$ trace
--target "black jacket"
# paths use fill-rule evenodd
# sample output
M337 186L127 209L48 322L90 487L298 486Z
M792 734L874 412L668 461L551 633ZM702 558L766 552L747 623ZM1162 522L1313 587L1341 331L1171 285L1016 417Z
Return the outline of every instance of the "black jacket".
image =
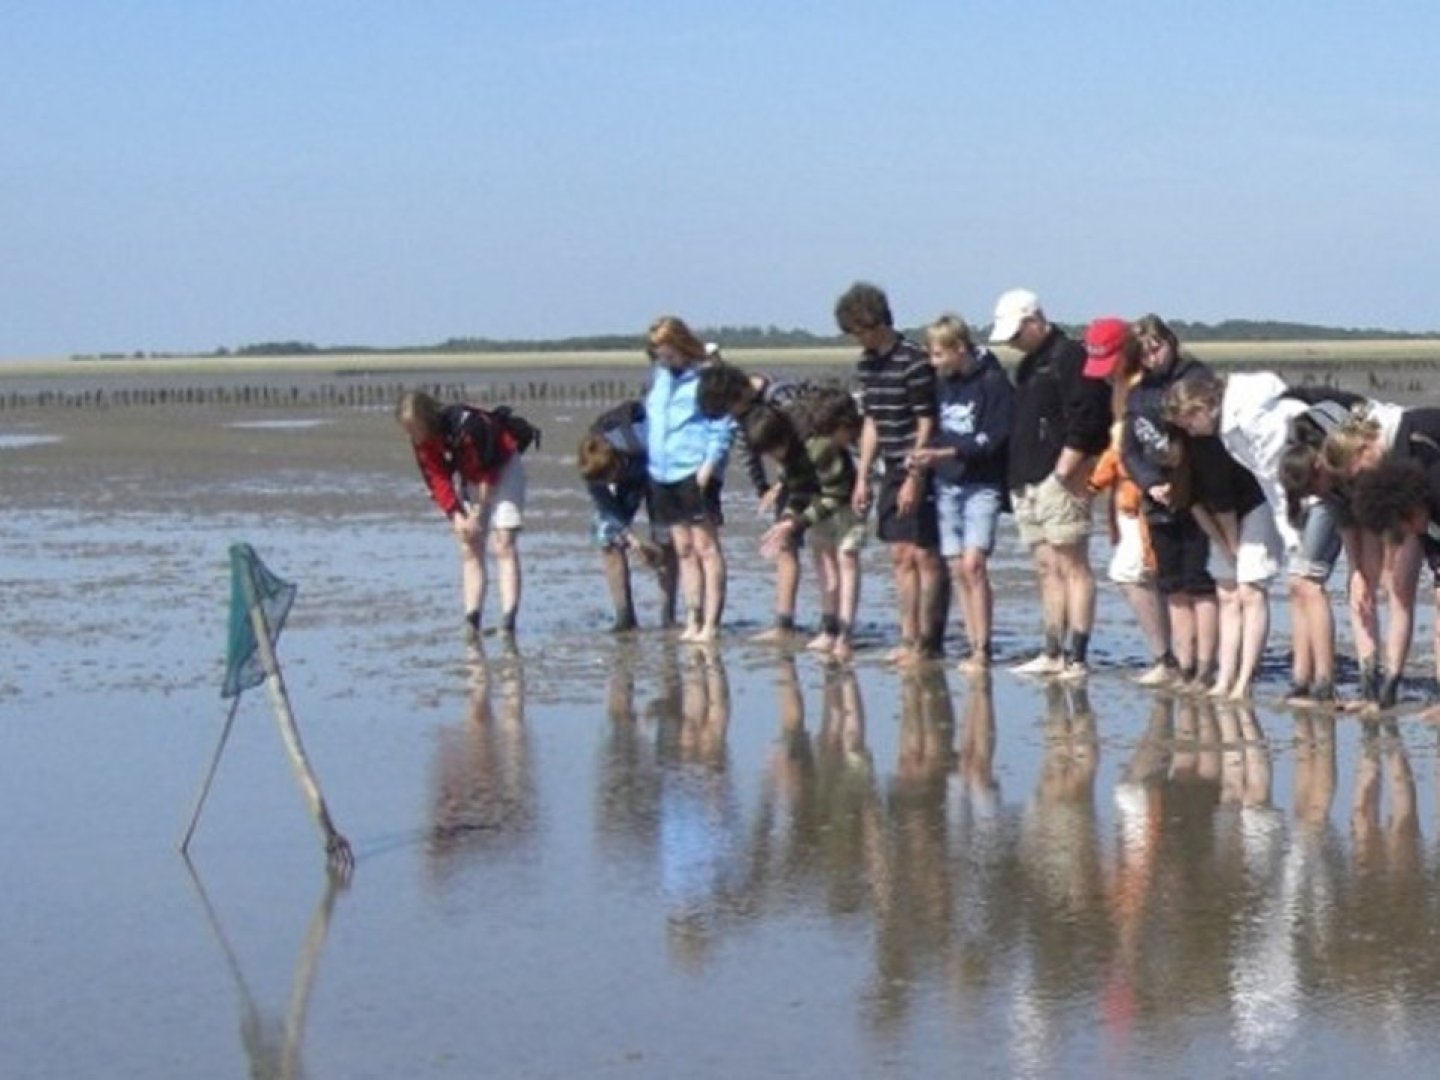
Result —
M1185 440L1183 434L1166 423L1163 414L1163 399L1169 387L1182 380L1209 371L1201 361L1182 353L1165 372L1149 371L1128 393L1121 440L1121 456L1126 472L1144 494L1143 507L1146 517L1157 522L1171 520L1172 514L1168 509L1149 498L1148 491L1151 487L1169 482L1174 477L1169 463L1175 440Z
M1011 489L1038 483L1051 473L1062 451L1069 448L1090 456L1103 452L1108 445L1111 420L1111 387L1105 380L1084 377L1083 369L1087 356L1085 348L1055 327L1038 349L1024 357L1017 368L1014 423L1010 445L1008 476Z

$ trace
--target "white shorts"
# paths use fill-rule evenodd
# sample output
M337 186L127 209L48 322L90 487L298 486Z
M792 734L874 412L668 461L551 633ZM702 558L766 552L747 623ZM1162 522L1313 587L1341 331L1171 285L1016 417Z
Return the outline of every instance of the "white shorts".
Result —
M1116 584L1139 584L1149 581L1153 576L1146 565L1142 523L1139 517L1117 512L1116 519L1119 539L1113 550L1108 572L1109 579Z
M1268 583L1278 574L1283 562L1284 554L1283 542L1275 525L1273 513L1268 504L1262 504L1246 515L1239 523L1239 544L1237 557L1234 562L1212 541L1210 545L1209 572L1217 582L1262 585Z
M500 529L515 530L522 529L526 490L526 481L521 456L515 453L501 469L493 489L489 516L485 524L487 529L491 527ZM466 497L473 501L474 487L467 485Z

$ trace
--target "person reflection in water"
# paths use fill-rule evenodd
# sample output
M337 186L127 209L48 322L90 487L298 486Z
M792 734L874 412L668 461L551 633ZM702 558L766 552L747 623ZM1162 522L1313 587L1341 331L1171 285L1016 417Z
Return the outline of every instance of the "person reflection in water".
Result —
M657 761L652 718L639 718L635 701L637 651L622 647L614 653L607 690L608 737L602 745L597 769L596 820L598 848L627 874L640 870L653 871L657 850L661 779Z
M955 719L945 672L937 665L905 670L901 676L901 724L896 772L887 792L886 872L875 880L876 954L875 984L870 998L875 1023L888 1027L897 1021L909 1007L918 975L943 969L950 945L952 898L955 885L948 851L947 784L955 764Z
M739 892L743 857L741 818L735 796L726 742L731 706L729 679L719 650L705 647L690 653L680 674L679 710L659 717L660 807L659 837L661 885L668 909L667 932L671 954L682 967L694 970L704 966L721 917L728 911L728 901Z
M432 856L447 857L475 847L512 848L533 838L536 815L536 799L533 770L524 722L524 670L518 654L499 661L487 660L481 651L472 664L469 708L464 723L439 730L432 784L432 818L429 847Z
M1046 687L1045 752L1038 785L1022 817L1019 850L1026 891L1034 902L1027 907L1042 969L1059 963L1058 975L1065 972L1064 952L1048 952L1078 932L1104 936L1105 921L1103 879L1101 870L1094 796L1099 754L1096 720L1083 684L1051 684ZM1048 991L1067 994L1073 987L1051 986Z

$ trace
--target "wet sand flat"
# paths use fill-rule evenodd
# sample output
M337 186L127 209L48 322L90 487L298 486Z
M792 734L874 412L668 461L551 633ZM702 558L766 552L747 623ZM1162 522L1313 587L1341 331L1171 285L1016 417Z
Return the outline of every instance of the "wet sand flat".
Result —
M1003 673L972 684L945 667L901 675L878 659L892 635L883 551L868 549L862 656L849 671L744 641L768 619L770 582L754 552L761 526L737 469L726 487L733 586L727 639L715 650L685 648L656 629L614 639L569 451L592 410L592 371L559 375L523 410L546 429L529 467L526 598L517 650L462 644L451 542L385 409L305 396L335 379L316 374L283 406L206 402L13 409L0 416L4 503L0 526L0 727L7 904L0 911L0 956L13 988L0 1007L0 1060L12 1076L374 1075L933 1075L958 1063L971 1073L1411 1075L1439 1050L1437 730L1410 715L1382 725L1281 709L1283 613L1255 708L1220 708L1131 686L1144 652L1113 587L1103 586L1095 650L1100 670L1086 688L1045 685ZM242 539L301 590L279 649L307 748L358 862L348 887L331 886L261 690L247 693L187 867L174 850L220 728L229 544ZM996 562L1000 650L1021 657L1038 627L1029 575L1008 521ZM1429 611L1417 631L1415 676L1428 676ZM1342 376L1427 380L1405 367ZM653 589L641 582L642 619L653 626ZM808 576L801 590L801 619L814 612Z

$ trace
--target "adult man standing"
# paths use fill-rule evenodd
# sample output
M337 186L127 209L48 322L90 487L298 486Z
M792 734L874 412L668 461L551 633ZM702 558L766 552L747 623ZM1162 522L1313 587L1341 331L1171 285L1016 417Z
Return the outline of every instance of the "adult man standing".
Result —
M878 461L882 469L876 497L877 535L889 548L899 609L901 643L890 655L897 663L941 657L948 596L938 549L938 530L934 488L927 470L907 458L929 442L936 422L935 374L925 350L896 332L886 293L873 284L859 282L846 291L836 303L835 314L839 327L864 349L856 369L863 419L852 507L860 514L867 512L872 498L871 472Z
M1097 457L1108 446L1111 417L1111 388L1105 380L1085 376L1086 349L1049 321L1035 292L1014 288L998 297L990 342L1009 345L1023 354L1015 375L1016 394L1008 473L1014 511L1022 540L1032 551L1041 593L1044 623L1044 648L1038 656L1014 668L1017 673L1078 679L1088 675L1088 646L1094 617L1096 586L1089 558L1089 539L1092 527L1091 497L1086 483Z

